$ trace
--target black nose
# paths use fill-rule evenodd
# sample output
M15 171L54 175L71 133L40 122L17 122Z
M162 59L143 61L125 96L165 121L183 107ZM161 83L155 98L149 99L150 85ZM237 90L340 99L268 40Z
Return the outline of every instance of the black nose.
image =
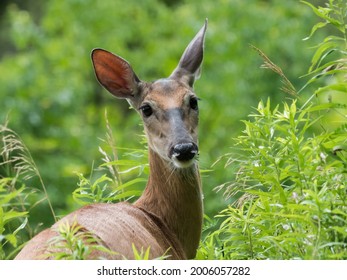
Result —
M196 144L194 143L183 143L179 144L176 144L171 150L171 151L170 155L176 157L177 160L182 161L188 161L194 158L198 153L198 148Z

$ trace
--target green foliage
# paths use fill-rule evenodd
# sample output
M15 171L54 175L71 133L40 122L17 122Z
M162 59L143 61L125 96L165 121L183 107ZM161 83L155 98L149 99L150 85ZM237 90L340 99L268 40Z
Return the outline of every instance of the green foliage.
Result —
M139 173L139 177L130 180L123 184L120 175L123 173L127 173L131 172L135 169L142 169L144 164L139 164L139 162L132 159L124 159L120 160L112 161L101 167L108 166L113 169L116 167L122 167L126 166L127 168L117 174L117 180L111 178L105 173L101 173L101 175L93 181L84 177L83 174L77 174L79 178L78 186L72 194L74 199L78 204L83 205L100 202L117 202L127 200L141 195L142 191L136 188L136 185L140 183L141 185L146 184L147 180L145 177L141 177L141 173Z
M133 245L132 243L132 247L134 255L134 259L137 260L149 260L150 248L150 246L144 251L142 247L140 251L139 252L134 244Z
M142 246L140 250L138 250L134 244L132 244L132 248L134 256L133 260L149 260L150 258L150 245L145 251L143 247ZM170 249L169 247L167 251L167 252L164 253L162 257L156 258L156 260L163 260L168 258L170 256L167 254Z
M112 130L109 123L107 113L105 114L106 122L106 126L107 130L105 140L102 141L106 144L107 152L101 147L99 147L103 163L96 171L98 175L96 176L91 175L95 180L85 178L83 174L77 174L79 178L78 187L72 194L73 198L78 204L82 205L99 202L117 202L131 199L140 196L142 192L141 189L135 188L139 184L146 184L148 173L148 164L147 151L143 149L126 149L116 148L114 145L115 141ZM122 149L124 159L119 159L118 154L118 149ZM136 176L132 175L136 172ZM144 137L144 142L146 142Z
M236 205L230 206L218 215L223 219L218 236L223 245L218 254L228 259L346 259L347 235L347 221L346 217L347 201L346 170L347 172L346 150L336 151L335 147L345 143L347 136L347 131L326 133L317 136L309 133L309 129L317 120L310 115L316 109L313 105L303 109L298 108L294 100L289 106L286 102L282 111L277 107L271 111L269 100L266 104L260 102L256 114L252 115L252 121L245 121L245 132L236 139L236 144L244 154L239 158L229 158L228 164L240 164L240 168L235 182L230 183L225 189L226 195L236 195L241 191L243 194Z
M346 62L347 41L345 24L347 5L345 1L330 0L326 8L317 8L307 3L325 22L314 26L311 36L319 29L329 24L336 28L343 36L329 36L318 45L308 74L313 76L300 92L307 90L307 86L315 85L317 80L328 79L329 85L320 88L300 106L301 99L283 103L283 109L278 105L272 108L269 98L266 103L260 102L255 113L250 116L250 120L244 121L244 131L235 140L235 149L227 155L226 167L237 165L238 169L235 180L222 185L218 188L224 190L226 196L240 197L235 203L229 206L218 215L222 222L220 228L208 235L201 245L197 258L238 259L347 259L347 154L346 97L347 89L345 85L347 67ZM293 92L294 89L279 67L272 63L264 54L260 52L265 61L265 67L273 70L280 75L284 84L284 92ZM343 92L344 98L325 101L320 96L324 94L333 95L336 91ZM337 127L326 120L331 111L339 114L340 123Z
M118 255L120 254L109 249L103 245L101 240L90 232L80 226L76 222L71 225L62 223L57 230L58 235L50 240L49 245L49 251L46 256L47 258L59 260L80 260L93 259L93 253L98 252L104 253L106 255ZM134 256L133 260L149 260L150 252L150 245L145 251L142 247L139 251L133 243L132 248ZM159 259L164 259L167 257L165 255ZM124 255L122 259L126 259Z
M206 212L211 216L227 204L211 189L220 184L228 201L237 200L218 215L221 225L213 218L206 218L204 238L196 258L205 259L323 258L336 259L346 258L346 106L346 3L341 0L329 0L323 8L304 2L313 12L297 2L287 1L197 0L175 2L155 0L137 1L92 0L38 1L34 4L42 7L40 15L20 8L13 4L7 6L1 21L1 38L6 36L0 59L0 98L2 102L0 117L5 123L9 115L12 131L6 127L1 149L0 171L1 185L0 198L8 202L1 204L0 258L11 258L20 245L38 230L37 224L44 223L46 227L59 216L75 208L76 204L131 199L142 191L148 172L147 158L136 114L130 112L125 102L113 102L95 81L89 59L90 50L95 47L103 47L129 59L141 79L150 80L169 75L174 68L185 46L207 17L209 21L203 74L195 89L201 98L200 161L202 169L208 169L218 157L229 152L231 137L237 148L225 156L227 169L220 168L220 163L213 165L214 170L203 176ZM82 236L88 243L78 241L79 228L62 227L56 245L69 249L57 258L86 258L95 244L90 236ZM244 124L244 131L240 132L238 120L247 117L249 106L268 96L272 102L260 102L257 110ZM248 44L253 44L264 61L264 67L271 69L282 78L278 80L272 73L255 70L258 58ZM307 41L299 41L309 32L309 39L318 41L311 63L308 56ZM98 145L96 140L104 131L104 109L109 112L106 123L107 137ZM304 86L298 77L309 64L308 82ZM296 99L283 103L283 95L276 92L279 87ZM140 259L148 259L148 252L134 248L134 254ZM264 54L271 53L271 58L291 72L286 74ZM314 25L313 13L323 20ZM14 131L18 132L29 147L29 151Z
M277 82L272 75L255 69L259 59L248 45L253 44L270 54L281 65L286 64L291 71L289 76L295 85L300 82L297 78L308 61L307 51L301 39L308 31L304 29L313 22L311 13L292 1L226 0L212 1L208 0L174 1L147 0L143 1L96 0L67 0L63 1L45 0L36 0L27 5L10 4L4 7L0 21L3 40L0 55L0 95L1 103L0 120L9 116L11 128L21 135L30 150L43 178L53 206L59 216L72 211L76 206L70 195L79 180L75 173L82 174L93 182L95 173L89 166L101 164L97 147L101 144L96 140L105 133L104 112L106 107L118 147L142 149L141 137L133 137L142 133L138 116L129 110L126 102L115 100L99 86L95 79L90 61L90 51L96 47L105 48L129 60L140 78L147 81L168 76L175 67L186 45L207 17L209 21L202 77L194 86L201 100L200 167L208 170L216 159L228 151L230 139L240 131L238 120L247 116L250 106L255 106L260 97L272 96L274 100L282 100L275 90ZM215 195L212 189L230 177L222 168L216 166L213 175L204 175L205 209L211 216L225 205L224 198ZM29 222L34 226L42 222L47 226L53 222L52 214L37 219L33 217ZM41 190L39 180L30 185ZM134 171L127 179L132 180L137 175Z
M99 151L102 156L103 163L95 171L97 175L91 174L91 179L86 179L82 173L77 174L79 178L78 186L73 193L73 198L78 204L83 205L100 202L117 202L131 199L140 196L142 192L140 189L136 188L136 186L146 184L148 173L148 164L147 151L143 149L119 149L123 151L123 158L119 160L118 150L114 145L115 142L112 130L109 124L106 113L106 123L107 131L105 139L102 141L106 144L105 148L110 152L105 151L103 148L99 147ZM132 175L136 173L135 177Z
M4 259L7 257L7 253L4 248L9 244L15 249L18 245L18 240L17 236L19 232L26 226L27 222L27 212L15 210L15 206L19 198L23 196L24 187L17 190L13 186L13 179L9 178L2 178L0 181L0 259ZM16 223L12 222L15 221ZM15 226L15 228L12 227Z
M59 260L85 260L91 257L92 252L99 251L108 254L113 255L118 253L112 251L105 247L99 239L91 233L76 223L73 223L72 225L61 223L57 230L58 235L50 240L49 247L50 250L46 257L49 258Z
M15 132L7 127L7 122L3 125L0 125L0 138L1 142L0 147L0 168L2 176L0 176L0 259L10 258L17 248L22 242L20 234L25 227L27 232L32 233L31 227L27 224L28 220L27 217L28 215L29 199L36 199L36 201L31 207L43 200L34 194L34 191L26 186L24 182L29 180L34 176L41 178L38 170L33 160L29 151L20 138ZM43 190L45 191L45 187L42 183ZM45 195L44 200L49 199Z

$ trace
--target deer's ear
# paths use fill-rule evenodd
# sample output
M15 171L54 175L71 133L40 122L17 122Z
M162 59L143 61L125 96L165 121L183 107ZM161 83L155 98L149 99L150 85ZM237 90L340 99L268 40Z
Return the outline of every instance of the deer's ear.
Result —
M120 57L109 52L105 50L99 49L94 49L91 55L94 68L96 76L101 85L105 88L111 93L115 96L119 98L126 98L128 99L134 97L137 93L140 81L132 69L129 63Z
M181 58L177 67L169 77L181 81L192 87L194 83L194 81L200 77L201 67L202 62L203 58L204 42L205 35L207 27L207 18L204 25L196 35L187 47L184 52Z

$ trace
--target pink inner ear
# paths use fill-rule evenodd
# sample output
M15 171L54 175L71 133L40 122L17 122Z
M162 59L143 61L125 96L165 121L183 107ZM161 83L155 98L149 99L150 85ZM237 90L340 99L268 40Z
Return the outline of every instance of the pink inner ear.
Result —
M135 75L130 66L126 61L119 57L109 52L102 50L93 50L92 58L96 75L100 83L110 92L117 97L122 98L126 98L130 97L134 90L136 86Z

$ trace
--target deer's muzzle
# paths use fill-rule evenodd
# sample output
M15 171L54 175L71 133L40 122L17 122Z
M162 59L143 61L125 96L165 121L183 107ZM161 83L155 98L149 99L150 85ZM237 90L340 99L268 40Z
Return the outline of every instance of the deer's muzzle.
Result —
M197 156L198 152L198 148L196 144L194 143L179 143L181 144L177 144L171 148L170 153L170 158L172 159L176 166L181 168L190 166L193 162L194 158Z

